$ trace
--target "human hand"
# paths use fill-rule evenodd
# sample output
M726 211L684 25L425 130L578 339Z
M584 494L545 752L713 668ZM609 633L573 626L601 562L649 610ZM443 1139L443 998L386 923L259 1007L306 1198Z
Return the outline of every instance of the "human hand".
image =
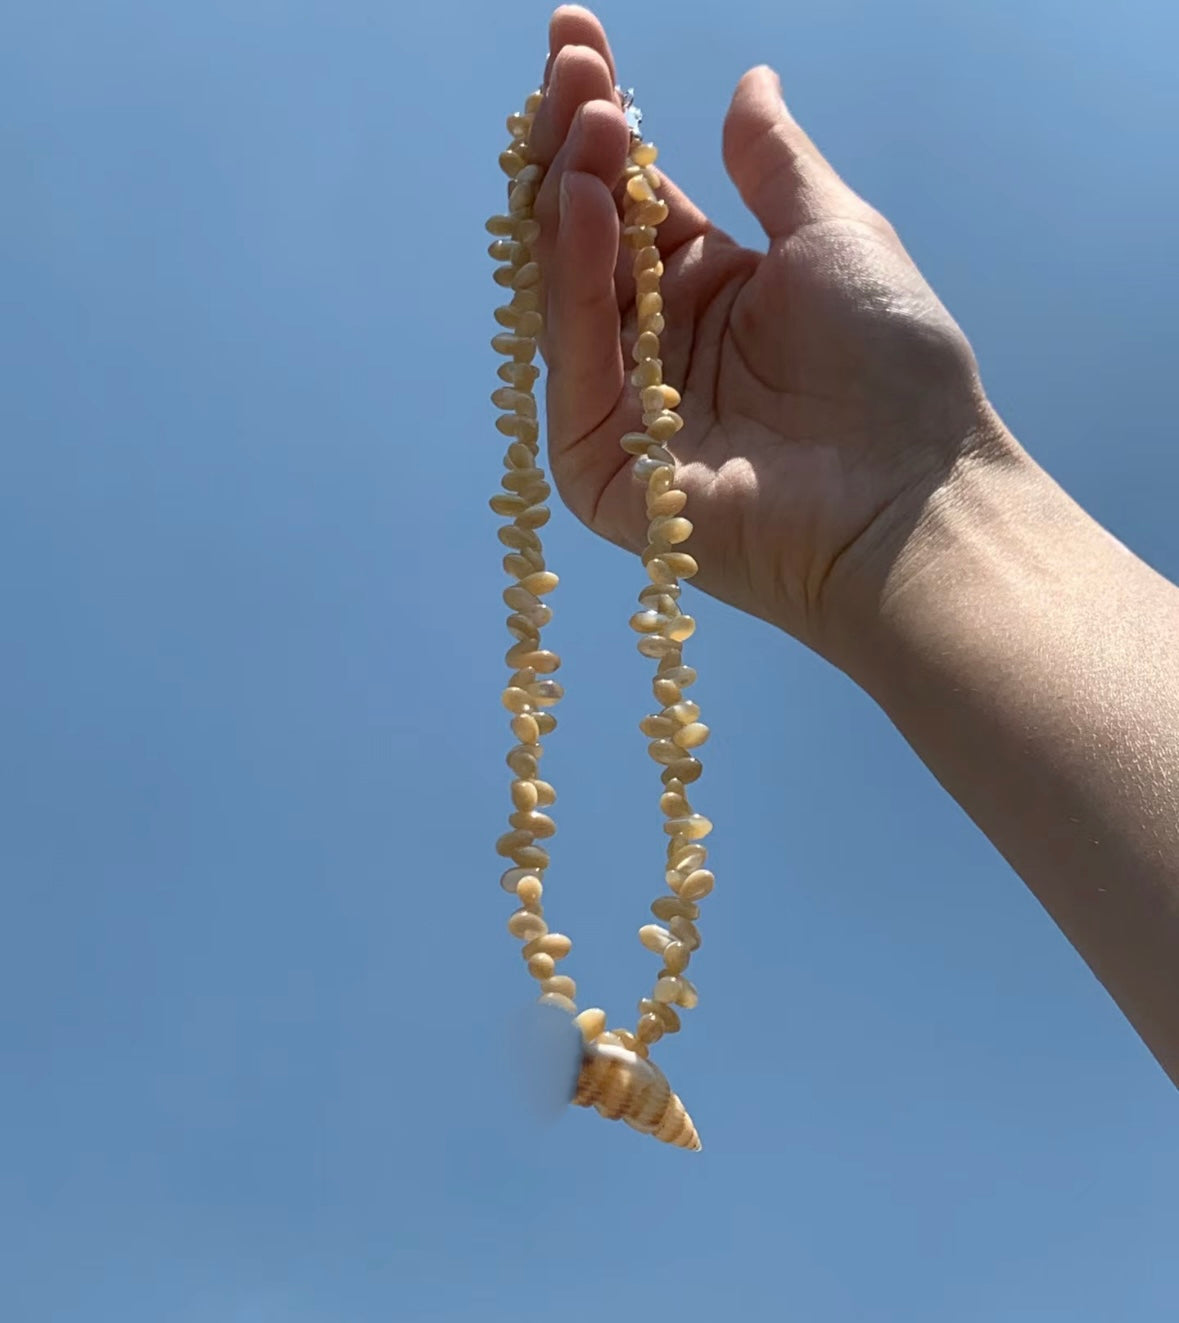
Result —
M844 184L787 112L773 71L754 68L739 83L724 125L724 158L732 180L770 239L766 253L738 246L662 173L670 216L659 228L667 328L661 339L665 379L682 391L684 428L671 442L695 531L687 546L702 567L695 583L717 597L777 624L839 664L920 541L929 504L969 469L1009 453L1010 440L984 398L969 343L912 263L888 222ZM616 75L605 32L589 11L569 5L553 14L544 101L532 130L532 154L547 170L535 207L547 314L542 349L548 365L547 411L550 464L561 498L593 530L631 551L645 546L645 503L618 438L641 427L639 404L628 381L636 321L628 251L619 256L620 185L630 135L615 92Z

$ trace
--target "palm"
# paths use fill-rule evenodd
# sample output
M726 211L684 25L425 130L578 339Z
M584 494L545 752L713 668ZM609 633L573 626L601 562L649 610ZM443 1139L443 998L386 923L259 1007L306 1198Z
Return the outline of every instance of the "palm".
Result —
M742 80L725 124L726 162L745 199L773 238L765 254L737 246L669 181L663 191L672 213L660 232L667 328L661 339L665 379L682 391L684 427L673 443L695 530L688 548L701 564L698 585L745 610L765 616L817 646L833 589L850 576L859 592L879 590L858 562L872 541L893 541L874 561L878 573L917 508L970 445L986 412L970 347L903 250L890 226L840 181L788 115L760 70ZM598 533L634 551L645 545L643 497L617 439L640 426L640 404L627 378L636 320L628 266L616 259L616 191L626 153L627 130L614 96L613 63L600 24L584 10L559 9L551 33L553 79L533 135L537 156L549 170L538 203L542 264L548 289L548 418L551 468L569 508ZM571 184L565 219L557 221L558 180Z
M963 339L886 228L850 219L802 229L762 254L740 247L713 229L668 256L664 283L669 324L663 340L665 375L682 390L685 427L673 443L696 528L690 548L702 565L698 585L748 611L771 614L799 636L810 633L823 588L843 552L923 476L953 462L953 412L973 407L973 372ZM641 489L631 479L631 463L617 447L618 436L639 426L639 406L628 388L599 426L580 436L550 433L553 472L560 491L574 512L604 537L633 550L642 548L646 525ZM616 279L626 360L634 337L634 311L626 271Z

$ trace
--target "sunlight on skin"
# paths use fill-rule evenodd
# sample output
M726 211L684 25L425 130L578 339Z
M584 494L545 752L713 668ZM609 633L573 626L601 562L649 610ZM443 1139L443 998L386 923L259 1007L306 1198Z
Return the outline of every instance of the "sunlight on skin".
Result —
M684 489L697 516L698 587L795 634L839 665L852 569L878 542L906 533L922 486L941 481L959 457L991 444L996 422L985 404L968 344L909 259L889 223L843 182L787 112L775 72L761 65L740 79L724 128L725 161L734 182L768 235L764 253L737 244L660 171L669 214L658 230L669 326L661 350L667 377L682 384L684 428L675 444ZM618 255L618 213L627 128L614 88L615 66L603 29L590 11L566 5L552 17L547 93L531 139L536 160L547 170L534 207L542 226L537 246L549 332L541 345L548 367L549 451L556 485L567 505L596 532L631 551L641 551L646 518L615 439L637 425L637 410L624 377L637 326L633 279ZM568 196L563 219L558 206L562 185Z
M1179 1083L1179 829L1174 808L1179 787L1179 592L1135 556L1127 556L1024 450L987 399L970 344L915 266L890 223L846 184L791 115L775 72L761 65L740 78L723 124L723 163L741 198L767 236L764 251L740 247L664 177L669 213L658 234L668 326L661 348L664 372L681 386L684 427L671 445L696 529L697 586L793 635L864 687L1045 906L1175 1081ZM597 533L634 552L642 549L645 514L614 443L637 422L623 374L636 331L634 289L616 260L621 146L625 132L606 35L591 12L569 5L552 17L550 85L534 138L546 178L535 202L547 316L549 454L556 484L567 506Z
M548 591L536 529L548 517L537 454L536 349L547 363L548 459L563 502L596 533L642 556L652 582L633 621L646 655L661 658L654 694L662 709L643 726L663 773L669 823L694 821L685 790L697 774L688 739L698 716L682 692L696 676L679 664L679 578L793 635L865 688L1028 884L1170 1072L1179 1081L1174 789L1179 777L1174 587L1122 552L1026 453L987 400L970 344L914 265L889 222L844 183L787 110L775 72L761 65L741 77L724 121L723 148L727 173L767 236L764 252L738 246L668 180L634 157L605 33L589 11L565 6L552 18L547 84L504 167L517 179L497 281L515 292L501 324L524 316L528 333L496 344L509 358L501 407L518 409L508 460L531 476L505 475L506 491L528 497L493 507L516 522L504 565L525 585ZM505 696L519 739L549 733L551 717L530 707L558 698L538 636L549 615L538 597L514 597L517 675ZM694 912L659 913L642 940L668 961L634 1034L615 1030L621 1046L635 1053L680 1024L663 1019L688 986L676 967L694 929ZM517 818L500 851L519 865L545 867L549 858ZM515 922L525 943L544 942L533 922L542 884L533 877ZM557 991L544 949L533 945L529 971L573 1009L571 980ZM681 904L691 862L672 857L670 901ZM1112 757L1092 760L1097 746L1153 771L1135 782ZM537 776L521 745L508 758L520 779ZM668 390L658 421L642 390ZM665 545L647 545L657 525Z

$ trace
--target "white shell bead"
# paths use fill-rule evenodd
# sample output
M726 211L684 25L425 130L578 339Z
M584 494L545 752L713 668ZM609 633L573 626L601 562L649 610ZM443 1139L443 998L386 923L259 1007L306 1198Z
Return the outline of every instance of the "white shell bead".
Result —
M666 968L674 975L679 974L688 967L691 956L691 949L687 944L677 940L669 943L662 953L662 957Z
M656 677L653 683L653 693L655 698L666 707L672 705L680 701L681 695L679 685L667 677L667 672Z
M636 310L637 316L641 319L649 318L662 311L663 301L661 294L654 292L638 295ZM668 407L662 396L658 396L653 404L649 405L643 399L643 408L652 411L657 411Z
M685 845L673 845L667 858L672 868L676 868L683 872L691 873L695 869L700 867L708 857L708 847L693 843Z
M678 665L661 671L661 676L671 680L682 687L688 687L697 681L697 673L693 667L685 665Z
M529 974L537 980L546 980L554 976L555 962L552 956L542 952L534 955L527 961Z
M644 432L627 432L620 439L620 448L631 455L645 455L651 447L655 444L651 437Z
M627 247L638 249L655 244L658 236L656 228L652 225L642 221L641 210L637 209L633 214L628 214L626 218L628 223L622 229L622 241Z
M677 727L674 721L662 715L650 715L642 719L639 724L641 732L652 738L666 738L674 734Z
M707 896L712 892L715 881L714 874L706 869L699 869L689 874L678 888L678 894L682 900L695 901Z
M682 516L677 515L653 520L648 533L652 540L659 537L671 545L680 544L688 539L693 531L693 526L690 520Z
M566 996L572 999L576 997L576 982L568 975L554 975L542 981L542 992Z
M698 565L695 559L689 553L670 551L661 553L660 558L674 575L685 578L693 577L698 571Z
M559 585L559 577L554 573L547 570L541 570L521 580L520 586L526 591L539 597L551 592ZM536 534L532 534L533 540Z
M544 706L554 704L560 700L564 693L563 688L557 681L545 680L536 682L528 686L527 693L531 702Z
M547 925L541 917L525 909L521 909L514 912L508 920L508 928L511 935L521 940L530 940L544 935L547 931Z
M669 930L654 924L649 924L641 927L638 932L639 939L646 948L656 954L662 954L663 950L672 940Z
M640 638L636 646L641 655L654 659L661 659L678 651L679 643L674 639L659 633L652 633Z
M508 832L499 837L496 843L496 850L501 856L515 858L517 850L530 844L532 840L531 834L526 831L516 829Z
M522 949L522 955L526 960L538 953L544 953L550 955L554 960L558 961L566 957L572 949L572 940L566 935L559 932L547 932L528 942Z
M539 738L539 726L534 716L526 712L514 717L511 722L512 732L521 743L528 744L536 743ZM531 805L521 804L516 807L524 808L531 807Z
M657 336L649 332L642 332L637 338L632 351L632 356L637 363L641 363L649 359L658 359L660 344Z
M670 1004L657 1001L650 998L640 999L638 1006L641 1015L652 1014L659 1018L666 1032L679 1032L682 1026L679 1015Z
M652 759L660 764L667 765L677 760L681 754L679 748L671 739L657 739L650 742L648 746L648 752ZM674 819L671 821L686 821L686 819Z
M518 886L525 878L531 878L538 881L533 870L514 866L503 873L500 880L501 887L510 894L518 894Z
M699 911L699 907L693 903L684 900L677 896L662 896L653 901L650 907L651 911L656 917L667 921L673 918L682 916L691 919L697 918Z
M683 749L690 749L698 747L707 741L711 730L705 723L694 722L680 728L673 737L674 742Z
M678 916L669 921L669 928L676 940L682 942L692 950L698 949L701 943L699 931L693 922L686 918Z
M548 868L550 861L549 853L542 847L534 845L528 845L514 849L511 853L512 860L521 866L530 866L535 870Z
M660 809L667 817L678 817L685 816L691 811L687 801L681 791L667 791L660 797Z
M646 455L636 459L633 469L634 477L639 480L649 482L658 476L665 476L669 485L674 475L674 467L661 460Z
M585 1042L591 1042L598 1038L605 1030L607 1019L605 1011L599 1008L590 1008L581 1012L576 1018L574 1022L580 1031Z
M540 277L540 269L538 264L534 262L527 262L516 271L511 283L514 289L521 289L530 287L539 283Z
M668 771L686 785L699 779L703 769L702 763L689 755L686 756L669 767Z
M688 840L692 841L701 839L709 834L712 830L713 825L709 819L703 815L694 813L685 818L670 819L664 823L664 831L670 835L677 836L683 836Z
M666 626L669 622L667 617L654 610L647 610L633 614L629 621L630 627L637 632L644 634L653 634L658 632Z
M649 1045L658 1041L663 1035L665 1031L662 1023L657 1016L652 1014L641 1016L636 1027L636 1036L640 1042Z
M635 219L638 224L644 227L655 227L663 223L669 217L670 209L665 201L657 200L653 202L640 204L636 211Z
M687 494L680 489L672 488L666 492L653 496L648 496L647 503L647 515L652 518L661 516L678 514L685 506L687 502Z
M516 894L520 901L521 905L531 910L536 908L540 903L543 893L543 886L539 879L532 875L528 875L517 884Z
M674 388L662 383L643 387L640 393L640 398L643 410L647 412L658 412L664 409L673 408L680 403L680 394ZM659 295L651 294L640 297L640 308L647 300L658 299Z
M542 839L550 837L556 833L556 825L553 819L547 815L536 810L516 811L508 818L511 825L528 832L534 837Z
M534 567L522 552L510 552L504 555L502 564L505 572L518 579L523 577L532 572Z

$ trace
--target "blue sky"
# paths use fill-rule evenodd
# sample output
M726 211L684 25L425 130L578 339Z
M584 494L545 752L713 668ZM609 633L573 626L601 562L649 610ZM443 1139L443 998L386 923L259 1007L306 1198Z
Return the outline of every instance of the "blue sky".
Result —
M10 1323L580 1323L671 1310L685 1323L749 1314L818 1323L1160 1323L1179 1312L1177 1095L1045 915L864 695L796 644L708 599L695 602L700 699L715 728L699 802L715 821L716 888L698 966L703 1005L661 1058L701 1127L705 1153L686 1156L579 1111L539 1129L520 1110L511 1024L527 996L491 846L506 811L501 578L490 511L501 449L491 425L493 287L481 224L501 199L502 122L539 75L549 7L332 3L26 3L9 7L0 59L0 159L4 160L0 548L4 683L0 692L0 1281ZM779 67L794 111L853 184L885 211L975 344L991 396L1021 439L1079 500L1162 572L1179 578L1174 406L1179 16L1159 2L625 5L599 9L668 169L740 238L757 239L720 166L720 121L739 73L764 59ZM652 968L636 940L661 850L653 772L636 731L647 677L627 628L637 566L559 513L545 537L563 581L552 631L569 697L545 763L561 797L552 897L586 995L624 1016Z

